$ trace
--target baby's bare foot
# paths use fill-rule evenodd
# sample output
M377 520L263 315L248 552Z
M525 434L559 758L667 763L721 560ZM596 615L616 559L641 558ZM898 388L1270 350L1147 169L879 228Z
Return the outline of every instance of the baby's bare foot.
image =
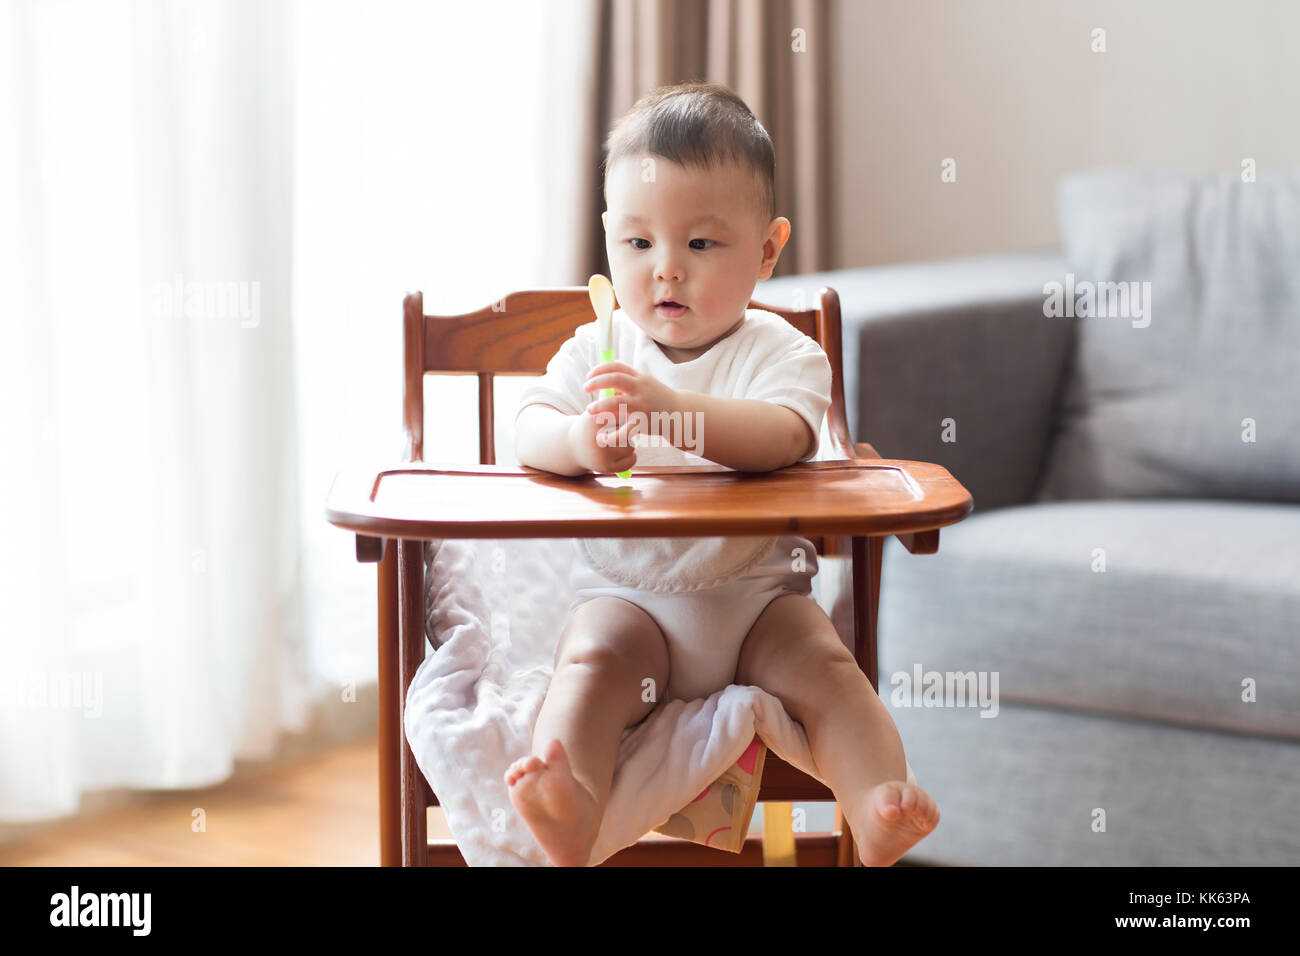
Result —
M556 866L586 866L601 823L600 808L594 795L574 775L561 741L553 739L545 750L545 759L532 754L515 761L506 771L505 778L513 805L528 825L537 841Z
M857 809L848 819L863 865L871 867L891 866L910 848L930 833L938 823L940 815L934 800L916 785L900 781L889 781L878 785L867 793Z

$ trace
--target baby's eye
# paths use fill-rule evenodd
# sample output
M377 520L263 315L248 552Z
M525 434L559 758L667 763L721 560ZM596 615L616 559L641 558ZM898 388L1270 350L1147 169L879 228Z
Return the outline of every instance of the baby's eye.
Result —
M715 241L710 239L705 239L701 238L691 240L691 243L715 243ZM691 247L700 250L708 247L696 246Z
M627 241L632 243L634 249L643 250L649 247L649 241L641 238L633 238ZM640 242L646 243L645 246L634 245Z

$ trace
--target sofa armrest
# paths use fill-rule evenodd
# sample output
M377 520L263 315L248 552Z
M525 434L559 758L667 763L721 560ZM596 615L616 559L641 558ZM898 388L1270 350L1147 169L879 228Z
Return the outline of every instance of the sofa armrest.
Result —
M869 441L883 457L937 462L945 467L971 492L976 508L993 508L1031 501L1047 450L1061 382L1074 338L1073 320L1044 316L1044 283L1064 278L1060 253L1050 251L836 271L768 280L759 284L754 297L766 302L816 301L816 290L825 284L838 292L841 304L845 387L850 429L856 439Z

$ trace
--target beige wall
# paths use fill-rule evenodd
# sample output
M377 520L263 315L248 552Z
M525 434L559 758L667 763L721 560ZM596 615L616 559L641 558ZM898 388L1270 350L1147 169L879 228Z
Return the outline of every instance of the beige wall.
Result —
M831 0L833 33L832 186L836 196L832 268L948 257L1057 244L1054 184L1067 171L1099 167L1191 171L1240 170L1243 157L1255 158L1259 170L1300 169L1300 3L1283 0L1093 0L1087 3L1046 0ZM941 183L940 165L945 156L956 159L957 182ZM1091 31L1104 28L1107 52L1091 52Z

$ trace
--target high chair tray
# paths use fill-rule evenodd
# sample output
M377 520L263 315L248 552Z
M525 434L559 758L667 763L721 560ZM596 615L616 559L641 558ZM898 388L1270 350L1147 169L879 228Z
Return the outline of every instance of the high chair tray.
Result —
M486 465L469 466L416 462L380 469L344 471L336 477L326 502L326 517L334 525L377 538L420 539L770 535L790 533L877 536L928 531L960 521L973 509L970 493L939 464L874 458L806 462L768 473L744 473L713 465L634 468L629 479L609 475L560 476L526 467Z

